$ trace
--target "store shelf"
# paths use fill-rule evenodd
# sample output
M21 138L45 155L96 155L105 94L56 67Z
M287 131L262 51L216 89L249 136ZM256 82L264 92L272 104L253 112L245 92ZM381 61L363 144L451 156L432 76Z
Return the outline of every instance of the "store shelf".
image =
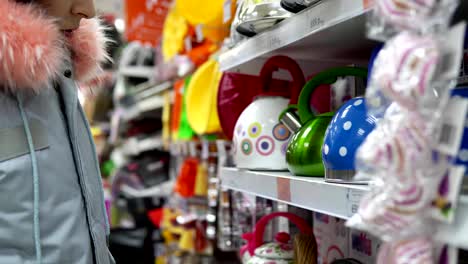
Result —
M292 176L287 172L257 172L232 168L223 168L221 172L221 185L227 188L286 203L295 206L345 219L349 218L356 210L360 199L367 190L367 186L361 185L337 184L328 183L322 178L300 177Z
M154 186L150 188L142 190L138 190L131 187L127 185L124 185L120 188L122 188L122 192L129 197L134 198L147 198L168 197L173 194L173 191L174 181L168 181L155 186Z
M221 179L221 185L226 188L285 203L298 207L344 219L348 219L356 212L361 198L368 190L367 186L360 185L340 184L328 183L322 178L316 178L292 176L287 172L266 172L242 170L235 168L228 168L224 167L221 171L220 175ZM464 196L460 199L457 211L457 215L453 224L449 225L444 225L440 227L435 237L436 240L442 242L461 248L468 249L468 197Z
M162 136L157 136L153 137L150 137L143 139L140 140L134 137L130 138L127 139L123 145L122 143L122 152L126 155L137 155L143 152L162 148L163 146L163 141L161 137Z
M345 61L351 63L367 62L370 52L375 43L366 38L366 16L371 0L326 0L282 22L270 30L243 42L220 56L220 63L222 71L239 71L244 67L249 68L249 62L258 58L267 57L276 54L284 54L298 60L331 61Z
M129 120L139 117L142 113L144 113L160 109L164 107L164 97L160 95L155 95L142 100L141 100L131 107L127 108L124 109L122 116L123 119L128 121ZM173 91L171 91L170 97L173 98Z

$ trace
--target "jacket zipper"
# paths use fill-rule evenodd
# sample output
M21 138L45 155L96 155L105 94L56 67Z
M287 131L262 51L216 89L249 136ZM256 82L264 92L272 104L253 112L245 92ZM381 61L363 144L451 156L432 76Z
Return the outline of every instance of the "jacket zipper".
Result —
M87 215L87 219L89 231L93 244L94 252L94 256L97 263L100 263L98 255L98 246L97 239L94 233L94 223L92 223L92 219L94 219L94 217L91 210L89 210L89 203L88 199L89 195L85 180L84 179L84 175L81 158L81 154L79 149L77 146L77 137L75 131L75 120L72 120L71 125L72 125L70 133L73 140L72 145L76 160L77 164L77 169L79 176L80 181L80 185L83 190L84 196L83 198L86 210ZM75 116L76 107L73 114L74 118Z

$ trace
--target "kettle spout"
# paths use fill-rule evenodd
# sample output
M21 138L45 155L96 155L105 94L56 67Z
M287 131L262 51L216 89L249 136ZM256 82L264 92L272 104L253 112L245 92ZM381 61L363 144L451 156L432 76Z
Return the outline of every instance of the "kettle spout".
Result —
M288 128L293 134L300 130L302 127L302 123L301 125L300 119L295 110L296 109L290 108L292 109L288 109L281 114L280 117L280 122Z

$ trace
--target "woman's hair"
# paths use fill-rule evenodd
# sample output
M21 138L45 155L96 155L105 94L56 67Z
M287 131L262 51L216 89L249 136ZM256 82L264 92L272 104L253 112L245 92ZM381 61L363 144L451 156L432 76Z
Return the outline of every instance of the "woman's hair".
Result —
M32 0L16 0L16 2L23 3L30 3L34 1Z

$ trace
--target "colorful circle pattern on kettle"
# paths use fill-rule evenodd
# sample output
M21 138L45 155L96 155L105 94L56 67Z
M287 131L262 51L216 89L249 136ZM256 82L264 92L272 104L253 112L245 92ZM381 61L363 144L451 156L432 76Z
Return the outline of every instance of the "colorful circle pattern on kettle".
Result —
M238 125L236 129L236 133L237 135L241 135L242 131L242 125Z
M291 134L289 130L282 124L277 124L273 129L273 137L279 141L285 141L289 138Z
M253 146L252 142L248 139L246 139L242 140L240 147L241 146L242 153L246 154L244 155L249 155L251 154L253 150Z
M248 133L251 138L256 138L260 136L262 132L262 125L260 123L256 122L250 125L248 129Z
M256 143L256 148L259 153L264 156L268 156L272 154L274 151L275 147L275 143L272 137L267 136L263 136L259 138Z

